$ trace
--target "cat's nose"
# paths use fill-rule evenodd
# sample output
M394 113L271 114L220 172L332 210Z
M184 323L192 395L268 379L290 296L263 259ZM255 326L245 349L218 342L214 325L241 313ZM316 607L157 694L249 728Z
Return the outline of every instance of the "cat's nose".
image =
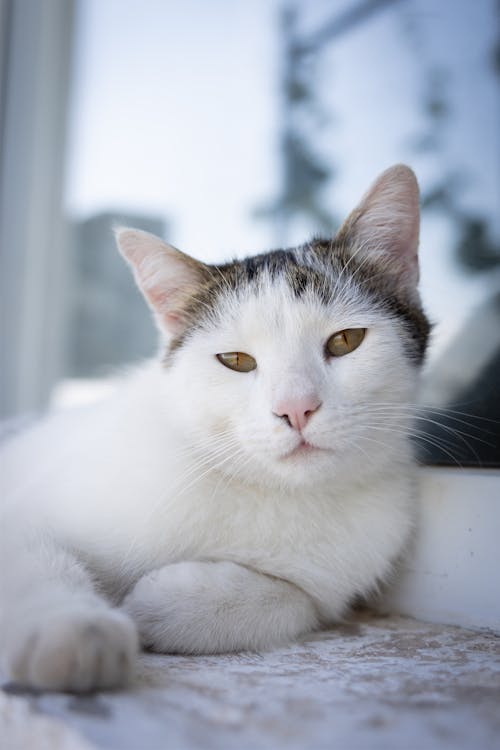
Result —
M301 431L306 425L311 415L320 408L321 402L315 393L300 397L286 398L281 400L275 404L273 410L274 414L287 420L290 426L297 431Z

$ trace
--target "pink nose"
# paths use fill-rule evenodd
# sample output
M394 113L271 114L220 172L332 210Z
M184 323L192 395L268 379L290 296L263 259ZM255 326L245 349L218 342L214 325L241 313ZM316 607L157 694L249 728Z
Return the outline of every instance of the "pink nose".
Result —
M320 407L321 403L318 397L314 394L308 395L296 398L286 398L281 400L274 406L273 411L276 415L287 420L290 426L295 430L300 431L305 427L310 416Z

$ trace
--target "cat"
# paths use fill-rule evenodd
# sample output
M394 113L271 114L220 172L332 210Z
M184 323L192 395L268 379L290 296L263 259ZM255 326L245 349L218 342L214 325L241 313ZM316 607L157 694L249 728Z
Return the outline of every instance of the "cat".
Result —
M35 688L76 692L125 686L131 675L139 646L162 652L197 654L269 649L339 621L354 598L367 594L390 576L395 561L405 549L415 525L416 498L411 430L413 402L430 329L418 293L419 192L411 168L398 164L380 175L334 238L218 265L203 264L143 231L119 229L116 241L149 305L161 333L160 356L128 373L111 397L95 405L51 415L4 447L2 455L1 568L1 644L3 667L10 680Z

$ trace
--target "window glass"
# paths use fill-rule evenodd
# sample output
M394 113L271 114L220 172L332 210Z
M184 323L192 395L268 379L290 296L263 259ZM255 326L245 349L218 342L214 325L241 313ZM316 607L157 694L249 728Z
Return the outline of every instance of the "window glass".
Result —
M493 0L447 3L419 0L403 2L251 2L187 0L181 3L146 0L83 0L77 6L65 208L71 227L71 284L64 377L54 392L59 403L87 397L107 369L153 353L156 337L145 308L113 246L112 226L119 223L149 229L202 260L211 261L299 242L316 234L334 231L374 177L392 163L403 161L415 168L422 189L421 289L425 307L435 324L417 423L421 459L433 463L492 465L499 464L500 240L500 204L498 94L499 71L498 4Z

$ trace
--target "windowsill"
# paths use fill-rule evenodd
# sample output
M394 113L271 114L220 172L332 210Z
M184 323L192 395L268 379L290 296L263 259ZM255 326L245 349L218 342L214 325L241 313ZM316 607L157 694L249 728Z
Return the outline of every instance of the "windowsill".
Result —
M107 747L134 750L141 747L198 750L202 748L277 750L324 748L381 749L418 748L466 750L498 747L498 697L499 663L494 657L497 639L491 635L402 618L361 615L347 624L323 633L311 634L300 641L267 652L190 656L146 653L140 655L134 679L126 691L71 696L33 691L24 693L13 685L0 695L0 731L5 747L63 750L102 750Z
M452 467L426 468L420 470L421 501L420 508L420 526L413 550L406 562L395 585L387 595L386 602L391 611L428 621L459 625L471 628L489 628L500 633L500 600L498 584L498 574L500 559L500 469L457 469Z

